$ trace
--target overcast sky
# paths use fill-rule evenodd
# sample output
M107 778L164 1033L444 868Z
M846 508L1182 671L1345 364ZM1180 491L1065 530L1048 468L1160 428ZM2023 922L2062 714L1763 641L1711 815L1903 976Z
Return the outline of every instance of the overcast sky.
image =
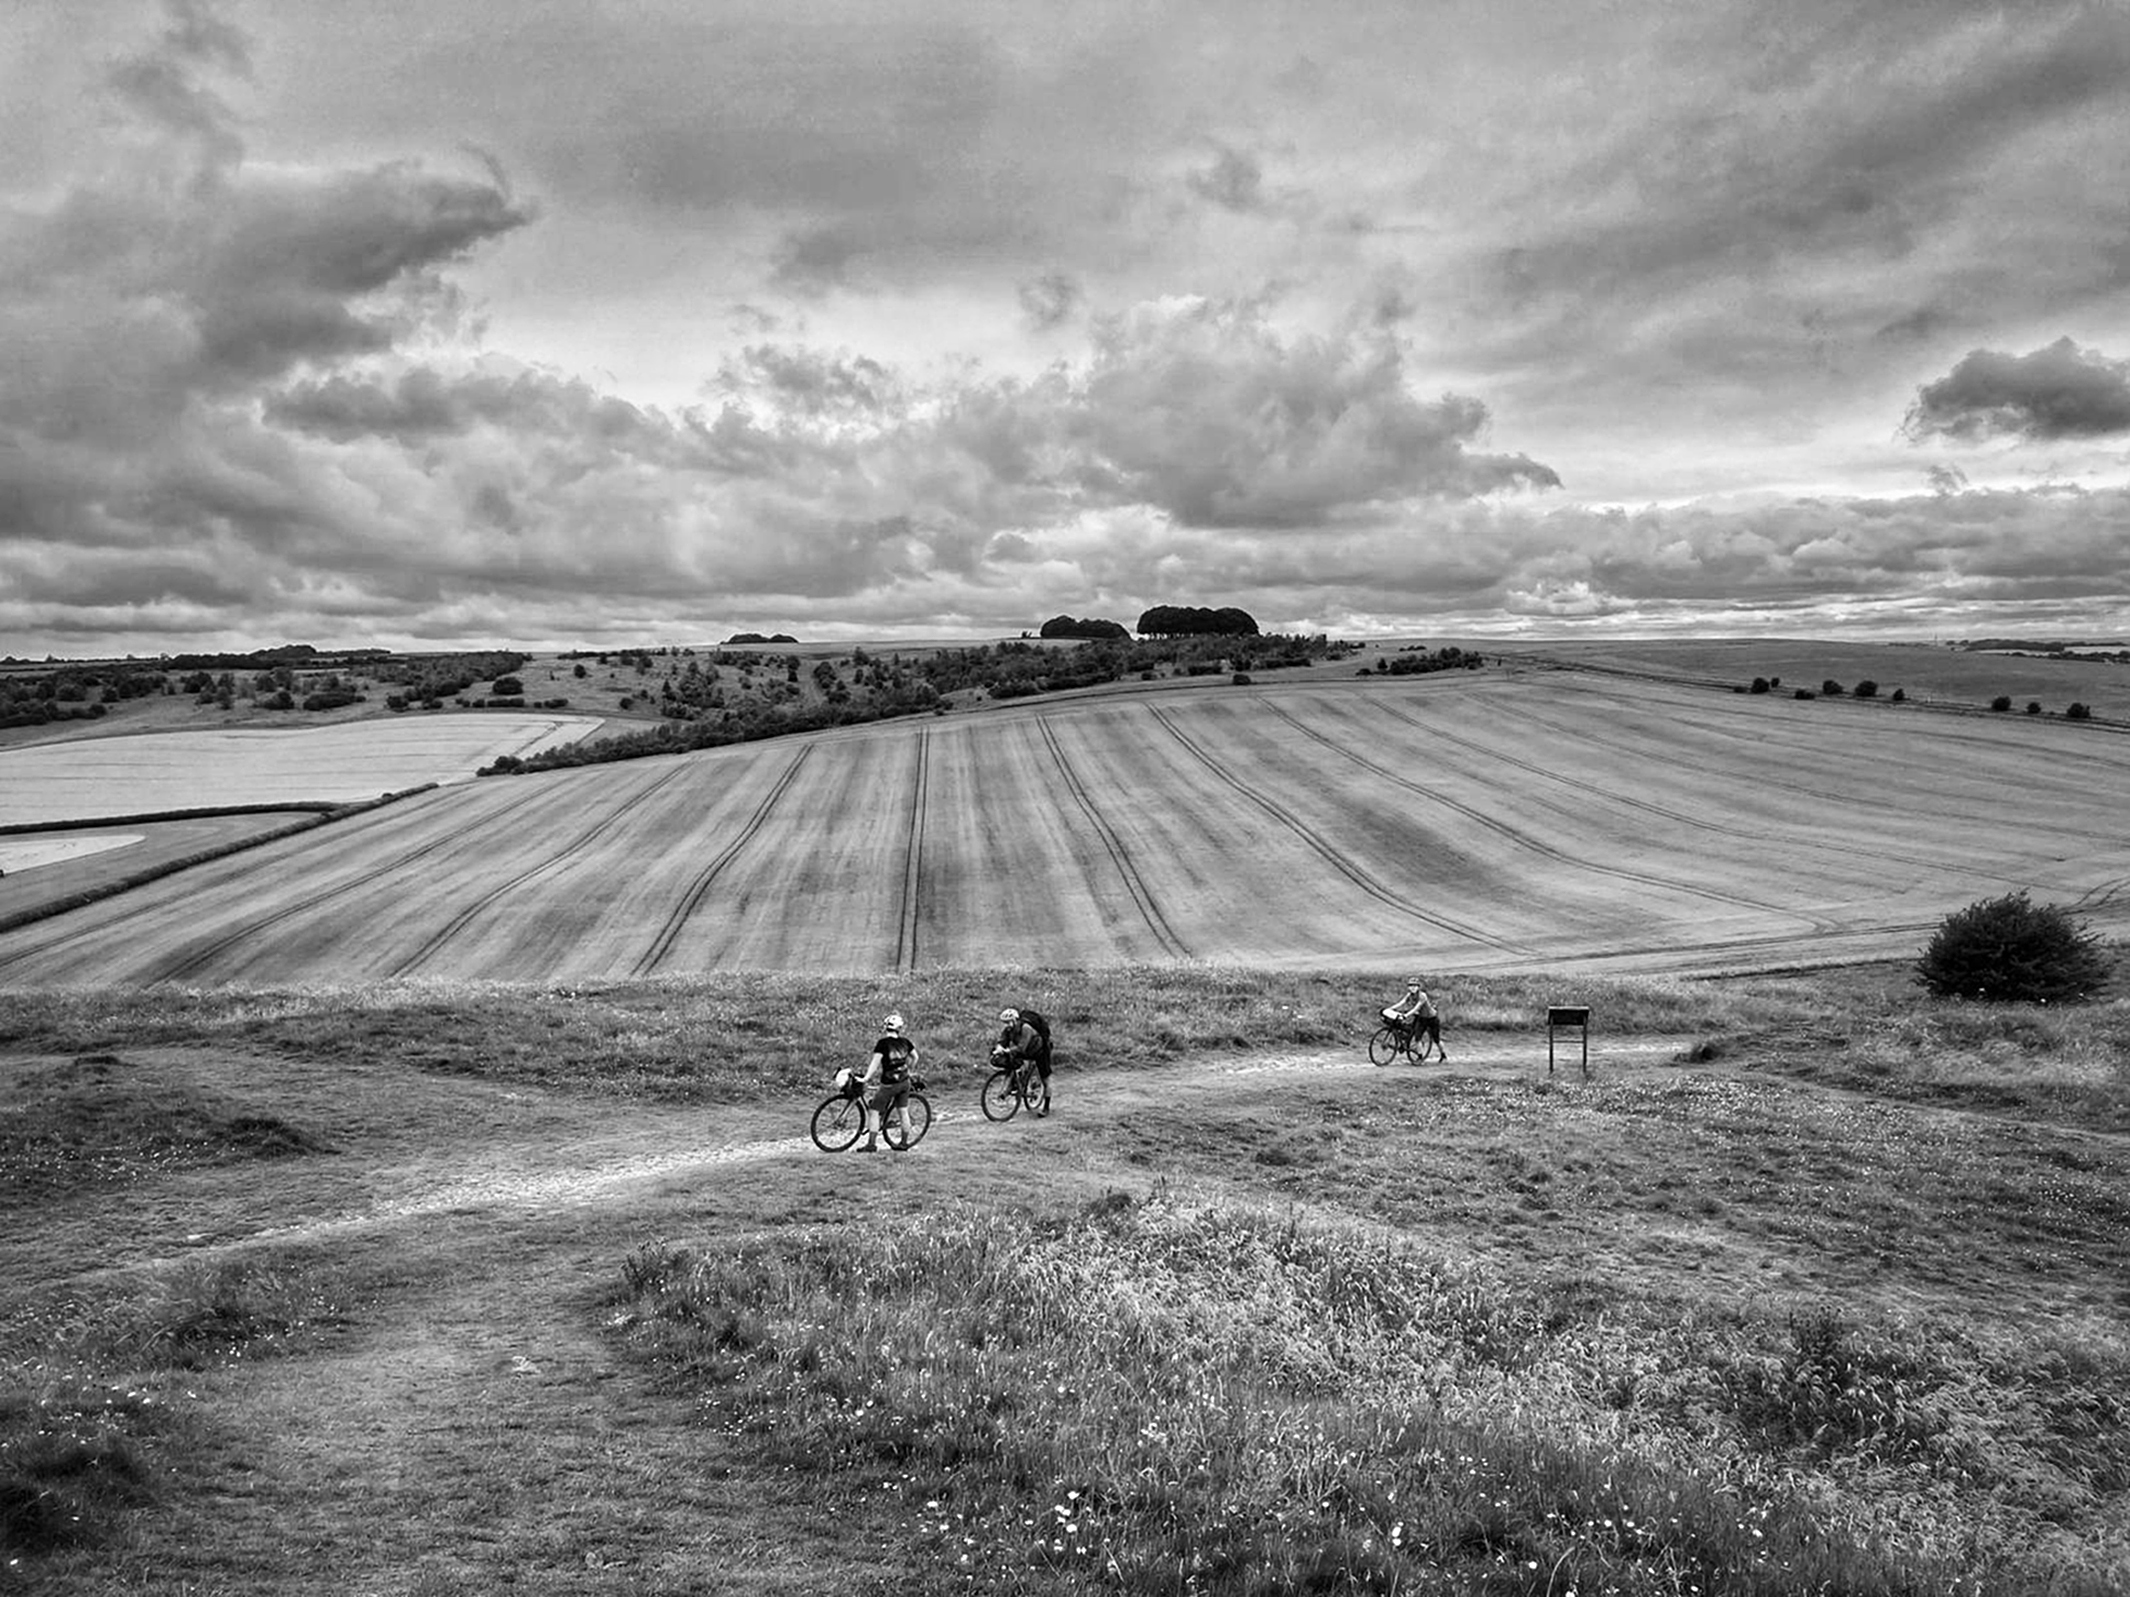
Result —
M818 638L1011 634L1058 613L1125 620L1152 603L1243 605L1270 628L1450 635L1557 630L2119 635L2130 630L2130 20L2123 6L1904 0L947 4L931 0L222 0L8 0L0 38L0 654L159 652L293 640L407 647L713 641L741 628Z

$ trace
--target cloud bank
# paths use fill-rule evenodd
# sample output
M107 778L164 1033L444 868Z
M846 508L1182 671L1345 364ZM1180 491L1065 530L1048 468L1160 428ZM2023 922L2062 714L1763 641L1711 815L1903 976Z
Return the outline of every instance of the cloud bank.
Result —
M301 10L255 18L279 58L201 5L172 5L160 33L102 74L102 121L41 142L0 204L0 631L57 649L179 649L268 636L401 643L695 641L743 626L836 634L1016 631L1056 612L1129 618L1152 603L1242 604L1274 625L1393 630L1810 622L1814 617L1998 629L2025 615L2130 619L2122 526L2130 362L2119 360L2122 198L2067 177L2122 149L2130 36L2092 9L2023 18L1955 5L1924 19L1805 4L1777 40L1727 8L1608 7L1529 38L1363 4L1313 23L1305 55L1276 27L1208 32L1184 5L1069 27L1020 14L995 35L916 0L861 26L812 28L744 4L714 29L681 10L596 28L563 9L499 38L318 74ZM594 330L632 317L637 341L684 375L656 398L610 374ZM531 356L519 285L542 269L573 359ZM599 112L563 138L544 98L505 87L557 82L561 62ZM664 288L600 281L670 256ZM303 115L324 119L310 143L270 138ZM1503 72L1530 92L1501 117ZM278 100L265 77L309 73Z

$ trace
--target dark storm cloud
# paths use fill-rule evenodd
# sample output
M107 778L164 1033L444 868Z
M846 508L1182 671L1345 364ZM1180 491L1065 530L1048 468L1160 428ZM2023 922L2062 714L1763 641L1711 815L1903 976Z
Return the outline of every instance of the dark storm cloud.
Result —
M1906 424L1913 435L1937 434L1965 441L2007 436L2037 441L2102 437L2130 432L2130 361L2110 360L2097 351L2081 349L2068 337L2023 356L1977 349L1965 356L1947 376L1920 388Z

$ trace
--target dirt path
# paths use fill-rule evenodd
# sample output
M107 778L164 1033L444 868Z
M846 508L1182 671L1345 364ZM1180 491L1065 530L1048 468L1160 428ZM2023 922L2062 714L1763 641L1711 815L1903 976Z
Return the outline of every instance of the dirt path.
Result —
M802 1128L814 1099L797 1104L735 1113L619 1113L599 1117L634 1121L623 1129L558 1128L529 1139L497 1141L466 1156L477 1165L452 1171L377 1172L386 1195L337 1213L218 1235L194 1234L160 1261L192 1264L258 1247L321 1243L387 1232L412 1232L420 1222L485 1212L520 1217L622 1204L646 1188L697 1182L735 1167L824 1159L803 1130L763 1135L768 1126ZM1074 1112L1114 1115L1147 1101L1226 1092L1239 1077L1376 1075L1389 1087L1444 1076L1545 1080L1545 1053L1524 1039L1461 1047L1450 1064L1373 1066L1351 1046L1201 1061L1134 1075L1107 1073L1060 1076L1059 1103ZM1613 1080L1669 1072L1684 1037L1627 1037L1593 1045L1592 1078ZM925 1149L933 1154L966 1127L985 1124L975 1105L977 1076L935 1080L927 1089L935 1119ZM1554 1078L1565 1084L1579 1079L1579 1051L1563 1048ZM149 1259L130 1261L123 1269L155 1266Z

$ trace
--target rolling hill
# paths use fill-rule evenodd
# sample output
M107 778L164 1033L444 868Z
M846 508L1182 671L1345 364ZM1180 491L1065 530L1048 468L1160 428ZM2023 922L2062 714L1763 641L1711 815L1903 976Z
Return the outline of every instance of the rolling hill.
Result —
M1907 954L1949 908L2019 887L2076 907L2098 929L2118 934L2130 917L2130 840L2119 823L2130 742L2112 729L2029 718L1956 717L1882 702L1798 701L1615 676L1517 669L1448 678L1187 684L1063 698L440 790L242 853L0 936L0 982L11 986L345 982L407 977L567 981L729 969L877 972L992 965L1095 966L1195 962L1298 968L1713 970Z

